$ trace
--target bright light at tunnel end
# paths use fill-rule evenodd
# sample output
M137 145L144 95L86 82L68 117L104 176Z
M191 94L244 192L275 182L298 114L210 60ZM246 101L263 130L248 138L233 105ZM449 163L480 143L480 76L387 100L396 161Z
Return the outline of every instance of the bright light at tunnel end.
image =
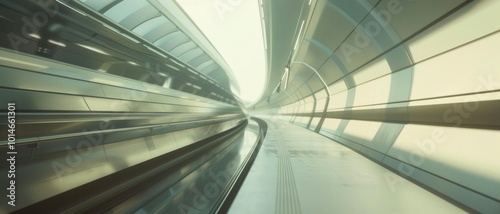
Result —
M239 75L235 78L237 78L237 82L238 82L241 89L240 91L239 91L235 89L231 86L231 92L241 100L245 106L250 106L256 103L262 97L264 90L263 90L265 86L265 81L262 81L262 78L251 78L253 77L246 78L242 78L243 75Z
M259 1L253 1L237 0L233 1L213 0L177 0L177 2L219 52L233 72L235 80L239 87L239 91L233 85L230 90L242 101L245 106L250 106L256 103L260 99L264 92L267 75L265 59L265 47L263 35Z

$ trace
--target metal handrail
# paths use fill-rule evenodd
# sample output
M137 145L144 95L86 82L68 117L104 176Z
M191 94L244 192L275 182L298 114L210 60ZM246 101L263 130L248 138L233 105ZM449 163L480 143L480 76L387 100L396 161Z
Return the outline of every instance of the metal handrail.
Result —
M304 62L298 61L293 61L290 63L295 64L300 64L305 66L309 68L314 71L314 72L320 80L322 83L324 87L326 92L327 92L327 96L325 105L324 110L323 110L321 119L317 126L315 130L318 134L321 129L322 124L323 124L326 117L326 112L327 114L328 107L330 100L331 93L330 92L328 86L317 70L311 66Z

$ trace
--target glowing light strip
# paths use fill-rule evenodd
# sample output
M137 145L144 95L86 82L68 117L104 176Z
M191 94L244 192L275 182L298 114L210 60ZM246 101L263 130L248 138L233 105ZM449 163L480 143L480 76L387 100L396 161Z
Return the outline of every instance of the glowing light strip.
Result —
M285 69L285 75L284 73L285 77L285 82L284 85L285 83L284 87L285 91L287 88L289 77L289 69L287 66Z
M300 39L302 32L305 20L303 20L301 26L299 33L297 36L296 42L294 47L294 51L295 51L297 47L300 40Z
M56 0L57 2L63 5L76 12L84 16L88 16L87 15L80 11L74 8L59 0Z
M29 35L29 36L37 39L41 39L40 35L33 33L31 33L27 35Z
M51 39L50 39L47 41L51 43L62 47L66 47L66 44L65 44L61 42L55 41Z
M109 54L97 48L81 44L75 43L79 46L95 52L100 53L105 55L109 55Z

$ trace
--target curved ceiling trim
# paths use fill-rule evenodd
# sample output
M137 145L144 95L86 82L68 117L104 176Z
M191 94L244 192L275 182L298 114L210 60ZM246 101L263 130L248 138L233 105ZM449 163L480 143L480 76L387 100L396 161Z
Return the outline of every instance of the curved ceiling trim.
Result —
M143 0L139 1L135 0L76 0L75 2L92 10L103 18L113 22L121 27L151 43L153 45L192 67L195 68L200 64L190 64L191 60L201 55L206 55L217 64L216 68L223 68L215 70L223 73L225 78L214 79L229 90L232 84L234 88L239 88L234 81L228 81L228 79L234 79L231 69L213 46L181 9L173 0ZM194 47L187 50L177 49L179 47L190 42L195 43ZM171 52L175 50L175 55Z

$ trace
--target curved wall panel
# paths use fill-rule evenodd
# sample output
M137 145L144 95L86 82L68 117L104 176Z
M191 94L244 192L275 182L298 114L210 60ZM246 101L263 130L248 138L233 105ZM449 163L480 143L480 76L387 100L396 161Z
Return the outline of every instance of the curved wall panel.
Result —
M457 203L483 213L496 213L500 211L500 178L497 170L500 160L495 152L500 151L498 136L500 125L498 110L500 106L500 32L499 17L500 1L470 1L458 0L436 1L427 0L421 1L391 0L342 2L318 0L311 8L305 33L293 61L303 62L312 67L309 71L292 66L290 84L301 81L294 76L294 71L310 77L305 83L316 91L324 89L313 71L319 71L319 78L323 78L332 93L324 119L322 106L325 99L316 99L316 112L296 110L313 93L306 93L297 98L287 96L283 93L272 93L270 101L257 104L258 113L279 112L274 117L314 130L347 146L411 180L421 184ZM368 10L347 10L344 4L351 4L349 9L362 6ZM313 119L309 127L305 123L308 119ZM286 89L286 93L293 93L293 89Z

